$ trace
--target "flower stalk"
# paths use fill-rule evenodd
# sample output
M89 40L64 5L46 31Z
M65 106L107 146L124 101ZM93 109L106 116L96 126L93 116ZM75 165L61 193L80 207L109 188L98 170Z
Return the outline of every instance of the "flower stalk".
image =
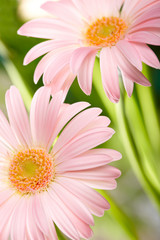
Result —
M159 142L159 127L157 118L153 99L150 88L144 88L138 85L136 88L135 93L137 93L138 99L136 99L135 94L129 99L125 94L121 85L121 98L119 103L115 104L111 103L107 99L100 83L101 77L100 73L99 62L96 58L93 74L93 83L96 90L103 103L104 107L111 119L119 133L120 133L120 138L122 141L123 148L132 167L134 172L145 191L159 209L159 195L160 191L159 186L159 181L157 171L157 160L159 155L158 151L160 143ZM148 111L153 114L149 116L150 122L150 126L147 117ZM156 135L153 144L152 140L154 137L154 132ZM141 94L141 89L143 88L142 95ZM144 99L148 99L145 103ZM141 104L143 99L143 105ZM140 104L141 110L139 107ZM148 104L149 108L147 109ZM151 146L156 145L153 147Z
M19 89L21 94L22 94L23 99L27 109L29 111L32 98L33 93L29 90L25 84L25 82L24 80L18 71L14 64L10 59L8 55L8 51L4 44L0 40L0 54L2 58L2 63L10 79L13 84L14 85Z

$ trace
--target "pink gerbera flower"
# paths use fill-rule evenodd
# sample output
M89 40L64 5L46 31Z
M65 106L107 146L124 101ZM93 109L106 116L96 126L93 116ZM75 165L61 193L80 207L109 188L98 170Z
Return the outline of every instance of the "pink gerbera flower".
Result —
M68 0L61 0L57 2L51 1L45 3L42 8L53 15L55 18L36 19L25 24L19 29L18 33L23 35L48 39L53 39L39 44L31 49L25 57L24 64L27 64L36 58L48 52L42 59L37 66L35 71L34 78L35 84L43 73L43 81L45 85L50 85L54 92L62 89L66 93L77 74L79 84L82 90L88 95L91 93L92 81L92 75L95 58L97 55L100 59L100 66L103 85L107 96L113 102L117 102L120 97L118 70L120 70L123 80L125 88L130 97L133 90L134 82L146 86L150 86L149 82L141 72L143 62L155 68L159 68L160 64L155 54L146 44L160 45L160 1L154 0Z
M6 103L9 120L0 112L0 223L0 239L8 240L9 235L11 240L25 239L52 240L57 239L54 223L58 226L61 231L71 239L90 238L93 233L89 226L94 224L92 213L97 216L102 216L105 210L109 208L109 203L97 192L92 188L109 189L114 189L116 186L115 178L120 177L120 170L106 164L121 158L121 154L115 150L107 149L91 149L106 141L113 135L114 131L107 126L110 122L108 118L100 115L102 109L96 108L88 108L89 104L85 102L81 102L70 105L62 103L62 93L56 93L50 102L50 89L43 87L38 90L34 96L32 101L29 121L22 99L19 92L15 87L11 87L6 94ZM60 132L59 139L56 138Z

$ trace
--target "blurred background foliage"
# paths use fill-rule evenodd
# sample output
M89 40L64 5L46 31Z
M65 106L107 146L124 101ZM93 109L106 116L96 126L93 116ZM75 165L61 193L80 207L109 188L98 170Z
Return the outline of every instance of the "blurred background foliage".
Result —
M111 118L111 126L117 131L111 140L104 144L103 147L112 148L120 151L123 155L123 159L114 164L122 171L122 175L118 180L118 187L116 190L109 192L100 191L111 204L111 209L105 212L104 218L95 218L95 225L93 228L94 233L93 240L151 240L156 240L160 239L160 220L158 212L160 197L160 182L159 178L160 172L160 141L159 137L160 93L160 71L144 66L143 71L152 83L152 87L148 88L136 85L132 97L128 99L121 83L121 101L117 104L110 103L105 95L100 82L99 64L97 59L95 63L93 79L93 87L91 96L86 96L80 89L75 80L67 96L66 102L71 103L79 101L85 101L90 102L92 106L96 106L103 109L103 114ZM18 28L27 20L42 13L36 11L43 0L22 0L0 0L0 107L5 113L5 92L11 84L15 84L20 90L28 109L30 105L31 97L34 93L42 84L42 79L36 86L33 82L33 73L39 59L24 67L23 64L23 59L28 50L33 46L43 40L24 37L16 35ZM160 47L152 47L152 48L160 58ZM64 236L59 234L59 239L62 240Z

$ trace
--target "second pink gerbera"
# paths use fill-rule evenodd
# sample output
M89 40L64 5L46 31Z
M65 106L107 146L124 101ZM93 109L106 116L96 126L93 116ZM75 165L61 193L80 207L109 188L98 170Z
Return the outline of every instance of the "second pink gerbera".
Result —
M100 115L102 109L96 108L88 108L89 104L85 102L76 103L71 105L62 103L62 93L58 93L50 100L50 89L43 87L38 90L35 94L32 101L29 120L21 97L19 92L15 87L11 87L6 94L6 103L9 120L9 122L0 110L0 223L0 239L3 240L19 240L29 239L40 240L58 240L54 224L56 224L63 233L71 239L78 240L81 238L88 239L92 236L92 231L90 227L94 222L92 214L98 216L102 216L109 207L109 203L93 188L102 189L114 189L116 186L115 178L120 177L120 171L114 167L107 165L111 162L121 158L121 154L115 150L107 149L93 148L111 138L114 132L108 125L110 122L108 118Z
M48 52L48 54L42 58L35 70L34 81L37 82L43 73L43 78L44 84L52 86L53 93L62 89L66 94L76 75L78 77L78 81L81 88L86 94L90 94L92 85L92 75L95 58L98 55L100 59L100 65L102 80L105 92L109 99L113 102L117 102L120 97L118 70L122 73L125 89L130 97L133 90L134 82L146 86L150 86L149 82L141 72L143 62L155 68L159 68L160 64L156 56L146 44L160 45L160 1L154 0L112 0L114 1L106 0L61 0L57 2L51 1L45 3L42 8L55 17L33 20L25 24L19 29L18 33L22 35L48 39L53 39L39 44L29 51L24 60L24 64L27 64L36 58Z

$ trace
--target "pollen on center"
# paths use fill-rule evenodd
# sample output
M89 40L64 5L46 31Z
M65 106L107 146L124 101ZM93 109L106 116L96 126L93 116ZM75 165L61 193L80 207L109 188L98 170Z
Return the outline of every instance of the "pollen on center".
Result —
M55 174L54 164L54 160L52 155L47 153L45 149L37 148L38 149L31 148L33 149L28 149L20 151L12 156L11 161L10 159L9 174L9 180L12 186L13 187L19 192L24 194L31 193L35 194L34 193L46 190L50 183L50 182L54 180Z
M125 33L128 27L124 21L123 19L116 17L104 17L100 19L98 19L89 26L85 34L85 43L88 47L89 46L110 47L116 45L117 42L125 36Z

